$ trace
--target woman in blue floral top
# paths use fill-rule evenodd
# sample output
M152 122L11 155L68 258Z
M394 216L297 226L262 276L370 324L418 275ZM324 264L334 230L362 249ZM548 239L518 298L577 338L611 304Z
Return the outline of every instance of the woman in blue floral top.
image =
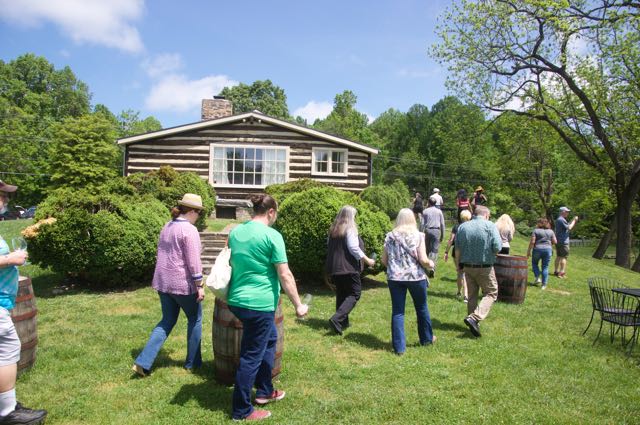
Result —
M427 293L428 281L424 267L432 269L435 264L427 257L425 245L425 234L418 231L414 214L410 209L406 208L400 211L397 217L396 226L392 231L386 235L382 262L387 268L388 284L392 302L392 345L396 354L402 355L406 348L406 341L404 329L404 318L406 295L407 289L413 300L417 315L418 332L421 345L426 345L435 342L436 338L433 334L427 302Z

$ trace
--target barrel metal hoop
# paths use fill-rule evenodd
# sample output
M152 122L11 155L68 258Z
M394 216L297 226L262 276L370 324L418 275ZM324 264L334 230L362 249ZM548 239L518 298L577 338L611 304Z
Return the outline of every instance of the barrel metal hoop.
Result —
M12 316L12 320L15 322L16 321L21 321L23 320L32 318L36 316L37 314L37 309L34 309L33 311L20 315Z

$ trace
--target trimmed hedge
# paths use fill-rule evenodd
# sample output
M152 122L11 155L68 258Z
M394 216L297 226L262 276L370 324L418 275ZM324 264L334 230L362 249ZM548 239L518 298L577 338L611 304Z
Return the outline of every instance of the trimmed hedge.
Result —
M195 173L191 172L178 172L170 166L162 166L159 170L148 173L136 173L127 177L127 182L135 188L136 192L142 195L148 194L153 196L162 202L169 210L177 205L177 202L182 198L185 193L192 193L200 195L202 198L204 208L204 212L195 224L198 229L202 231L207 228L206 219L214 212L216 194L214 188Z
M158 235L163 226L170 218L169 211L161 202L151 196L127 195L114 194L103 188L95 194L85 190L65 189L53 192L37 209L36 220L53 217L57 220L52 224L41 225L29 240L30 260L42 267L51 267L54 271L63 273L88 286L101 287L123 286L135 282L147 282L152 275L155 265Z
M367 188L359 195L362 199L376 206L388 215L390 219L395 219L400 209L409 206L411 197L408 187L400 180L395 180L393 184L389 185L375 185Z
M310 189L324 187L331 187L327 185L312 179L304 178L306 179L302 179L281 184L276 184L270 185L265 188L265 193L271 196L280 204L286 200L290 196L296 193L300 193Z
M278 219L274 226L282 235L286 244L289 265L297 276L318 282L322 278L327 251L327 238L329 229L338 211L345 205L353 205L357 210L356 221L368 255L375 253L381 257L385 234L392 229L389 218L374 206L362 200L353 194L330 187L320 187L289 195L280 205Z

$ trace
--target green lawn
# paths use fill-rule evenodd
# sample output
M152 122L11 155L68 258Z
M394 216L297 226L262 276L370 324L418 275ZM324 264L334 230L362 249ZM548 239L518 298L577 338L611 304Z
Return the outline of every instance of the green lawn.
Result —
M390 345L390 299L383 275L377 276L378 282L369 282L344 337L334 336L326 324L335 306L332 294L323 289L301 288L316 294L308 320L296 321L290 302L285 302L285 349L282 374L278 386L287 391L286 399L272 406L273 417L266 423L325 424L429 423L438 424L636 424L640 422L640 346L627 358L618 339L610 345L607 333L592 347L597 328L597 322L584 338L581 334L592 312L585 279L593 275L607 275L638 287L638 275L590 258L591 247L572 250L567 279L551 278L547 291L530 286L524 305L495 304L488 319L482 323L483 338L473 339L462 322L466 306L455 299L455 274L451 264L440 261L439 273L429 289L429 306L438 343L430 347L419 347L413 306L407 308L408 351L402 358L393 355ZM140 379L131 375L130 367L160 315L157 296L149 287L116 292L54 291L54 287L64 283L59 276L28 265L23 272L33 277L39 312L39 351L35 368L20 377L17 386L18 397L25 405L49 409L48 424L203 424L228 423L232 389L214 382L211 326L214 299L209 292L206 302L203 347L204 367L193 375L181 367L186 352L185 321L182 317L162 351L151 377ZM0 236L15 232L16 222L0 223ZM526 239L516 239L514 252L526 253Z
M215 232L219 232L223 230L227 225L235 223L240 223L240 221L239 220L229 219L213 219L209 218L208 220L207 218L207 231Z

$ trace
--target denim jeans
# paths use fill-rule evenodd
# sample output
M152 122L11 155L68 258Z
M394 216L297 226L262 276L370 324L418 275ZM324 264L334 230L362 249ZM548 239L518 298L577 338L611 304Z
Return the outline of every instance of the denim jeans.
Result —
M549 266L552 255L552 248L534 248L532 251L532 267L534 275L536 279L542 274L542 284L545 285L547 284L549 271ZM542 271L540 271L538 263L541 261L542 265Z
M392 301L392 344L393 348L396 353L403 353L406 348L406 341L404 325L404 319L406 296L407 289L409 291L416 310L419 340L421 345L425 345L431 343L433 339L432 327L427 302L427 289L426 280L416 281L397 281L389 280L388 285Z
M274 390L272 382L272 369L274 364L277 339L277 332L275 324L275 312L265 312L237 307L229 306L230 311L243 323L243 331L241 343L239 364L236 372L235 383L232 399L232 418L241 419L246 417L252 413L253 409L251 402L251 393L254 383L256 387L256 397L269 397Z
M349 274L345 275L332 275L331 279L333 284L336 286L336 312L332 317L342 328L346 328L350 326L349 319L349 314L354 308L361 295L361 279L359 274Z
M157 355L176 323L179 315L180 309L182 309L187 317L187 356L185 362L184 367L188 369L201 366L202 362L201 353L202 319L202 307L201 303L197 302L197 294L185 295L176 295L162 292L158 292L160 299L162 314L162 318L153 330L149 339L143 350L134 362L145 369L151 369L154 361Z

